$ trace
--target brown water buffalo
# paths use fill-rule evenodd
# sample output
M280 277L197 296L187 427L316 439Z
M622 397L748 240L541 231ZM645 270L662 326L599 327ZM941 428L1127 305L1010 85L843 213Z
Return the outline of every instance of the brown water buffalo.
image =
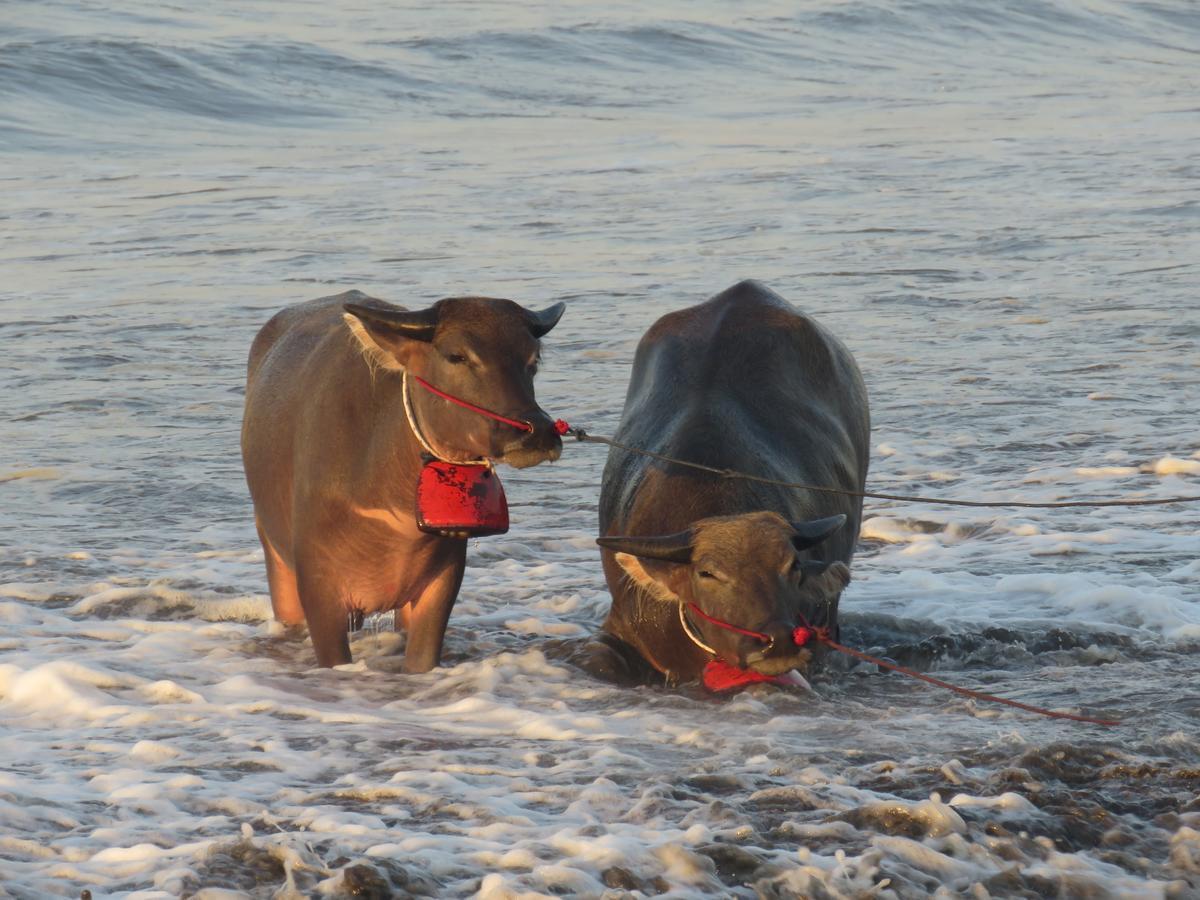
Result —
M672 684L696 679L714 659L767 676L807 667L812 655L794 644L790 632L802 620L836 630L839 596L846 582L861 523L862 498L787 488L710 474L613 448L604 473L599 512L603 565L613 602L599 639L589 647L589 669L608 677L641 680L657 671ZM758 282L744 280L704 303L661 317L638 345L617 441L674 458L778 480L856 491L864 489L869 453L868 397L859 370L847 349L825 329ZM709 623L687 604L713 618L772 637L772 644Z
M446 624L460 587L465 566L466 538L425 533L416 524L415 491L424 452L405 412L404 370L474 404L530 424L527 432L491 420L410 385L411 411L428 445L442 458L458 462L483 457L523 467L558 458L562 441L535 400L533 385L542 337L559 321L562 303L536 314L505 298L461 297L441 300L426 309L410 311L354 291L289 307L275 315L259 332L250 350L242 440L243 461L264 551L274 614L284 624L307 623L320 666L350 662L348 624L350 617L396 609L397 626L409 630L404 667L409 672L426 672L439 663Z

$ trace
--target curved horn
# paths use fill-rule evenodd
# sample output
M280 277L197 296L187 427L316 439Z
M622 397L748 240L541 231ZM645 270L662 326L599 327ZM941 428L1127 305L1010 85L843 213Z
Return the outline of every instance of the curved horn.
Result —
M388 306L366 306L354 303L346 303L343 308L349 313L360 319L368 327L377 327L405 337L423 341L431 341L439 319L439 312L437 306L422 310L410 311Z
M843 513L826 518L790 523L797 534L791 539L796 550L803 550L820 543L843 526L847 518Z
M692 537L690 529L673 534L661 536L610 536L597 538L597 544L614 552L630 554L637 557L682 563L690 561L692 552Z
M539 312L525 311L530 331L535 338L541 338L556 325L565 310L565 304L560 302Z

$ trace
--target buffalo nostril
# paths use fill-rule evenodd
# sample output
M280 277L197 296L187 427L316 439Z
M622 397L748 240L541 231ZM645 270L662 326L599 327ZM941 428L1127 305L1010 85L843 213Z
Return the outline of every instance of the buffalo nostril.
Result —
M756 638L753 642L753 649L746 653L744 657L746 666L762 662L774 655L780 655L780 651L787 653L790 648L790 639L782 639L781 635L770 632L761 632L769 639L765 642Z
M561 443L561 437L551 421L544 413L540 413L518 417L529 425L528 430L522 430L515 432L515 439L525 443L534 443L548 446Z

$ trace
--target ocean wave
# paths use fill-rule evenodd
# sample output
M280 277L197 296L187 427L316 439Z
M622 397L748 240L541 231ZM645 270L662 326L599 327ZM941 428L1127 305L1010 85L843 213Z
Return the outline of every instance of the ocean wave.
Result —
M227 120L273 121L283 118L323 114L316 106L294 100L288 102L248 86L249 79L234 80L232 71L213 67L211 55L197 50L148 44L140 41L65 38L6 44L0 54L0 91L23 95L69 107L107 114L117 113L111 104Z
M0 117L0 130L19 144L22 135L73 134L81 113L93 123L90 137L122 141L122 129L144 125L147 114L193 117L239 125L328 125L350 116L369 120L389 112L462 118L647 107L678 110L719 97L732 111L760 96L787 95L801 82L844 86L839 97L899 71L934 91L950 69L971 76L983 52L995 67L1036 84L1050 51L1092 54L1098 65L1112 53L1149 56L1161 67L1163 52L1183 51L1200 26L1185 11L1152 4L1120 7L1119 15L1097 5L1072 6L1041 0L1001 8L949 0L923 0L882 5L860 3L824 5L785 14L721 18L701 8L675 18L646 18L620 23L594 19L509 29L482 28L414 35L399 16L353 43L195 35L195 23L159 19L123 37L73 35L26 29L0 48L0 94L7 95L11 109Z

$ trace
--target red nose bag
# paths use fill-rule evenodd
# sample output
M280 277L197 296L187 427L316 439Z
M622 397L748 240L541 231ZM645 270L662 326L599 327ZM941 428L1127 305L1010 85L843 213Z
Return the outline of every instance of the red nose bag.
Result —
M490 465L453 463L440 460L430 460L422 467L418 482L416 497L418 527L424 532L461 537L502 534L508 531L509 523L507 500L499 478Z

